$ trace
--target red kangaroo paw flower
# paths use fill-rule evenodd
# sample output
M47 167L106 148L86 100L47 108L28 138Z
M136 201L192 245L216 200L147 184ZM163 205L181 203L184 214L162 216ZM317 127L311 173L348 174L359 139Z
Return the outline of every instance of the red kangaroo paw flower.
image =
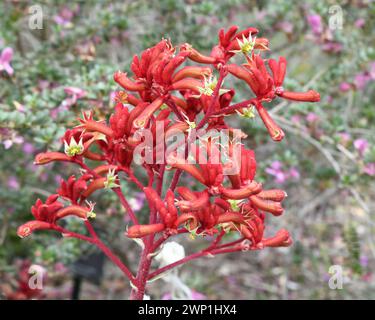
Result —
M280 97L295 101L312 102L319 102L320 100L320 94L317 92L313 90L309 90L308 92L296 92L282 91L279 93L278 94Z
M243 215L239 214L241 213L231 212L229 212L221 215L220 215L217 221L218 224L231 222L240 224L245 222Z
M263 240L260 244L260 246L265 247L286 247L291 246L293 242L288 231L284 229L280 229L274 237L268 238Z
M194 214L188 213L182 213L178 218L175 223L175 228L177 228L181 225L186 223L189 225L189 229L192 230L196 229L198 227L199 223L197 218Z
M106 176L102 178L98 178L92 181L88 186L85 192L82 194L84 198L88 198L91 194L100 189L101 189L105 188L105 184L107 180Z
M258 112L271 137L274 141L281 141L284 137L285 135L283 131L274 121L268 113L266 109L259 102L256 106Z
M172 164L172 162L169 162L173 159L169 158L168 160L169 160L168 164L174 168L180 169L187 172L200 182L203 184L205 184L205 180L203 176L202 171L192 164L187 164L184 160L173 158L175 159Z
M199 93L199 88L203 86L202 81L192 78L184 78L182 79L172 83L170 86L170 90L191 90L196 92Z
M284 57L280 57L278 63L277 61L273 59L269 59L269 61L268 62L273 75L273 78L275 87L279 87L283 84L286 72L287 61Z
M72 215L80 218L84 220L87 220L90 210L77 205L73 205L62 209L57 212L56 215L56 220L58 220L67 216L72 216Z
M20 226L17 231L17 235L21 238L24 238L30 235L31 235L32 232L36 230L42 230L51 229L53 228L53 224L47 222L39 221L30 221Z
M120 86L127 90L132 91L141 91L145 89L145 88L144 84L136 83L132 81L128 78L126 73L119 71L114 74L114 81L118 83Z
M199 196L196 199L192 200L181 200L177 201L176 205L179 207L182 212L187 212L200 210L209 204L209 196L208 192L201 192Z
M43 152L45 153L40 153L35 157L34 164L39 165L47 164L54 161L64 161L71 162L75 160L71 157L70 157L63 153L57 152Z
M125 234L127 237L132 238L141 238L145 236L163 231L165 228L164 224L160 223L156 223L158 224L142 225L135 225L130 227Z
M282 202L287 196L287 194L285 191L278 189L271 189L269 190L263 190L258 194L256 195L259 197L266 200L270 200L278 202Z
M187 51L190 53L189 54L188 58L193 61L196 62L204 64L213 64L216 62L216 58L209 56L204 55L199 52L195 49L189 44L185 43L186 44L181 45L181 51Z
M149 120L154 113L162 106L163 102L163 98L158 98L146 107L140 115L134 120L133 125L136 128L142 128L146 126Z
M261 210L271 213L276 216L278 216L282 214L284 210L282 207L280 202L276 202L271 200L267 200L263 199L256 195L254 195L249 198L254 206L255 206Z
M178 71L173 75L172 82L176 82L183 79L188 78L194 78L201 79L205 77L209 77L212 73L212 69L208 67L187 66L185 67L184 67Z
M222 187L220 190L221 195L229 199L233 199L238 200L247 198L252 195L257 194L262 191L262 184L255 181L253 181L249 183L249 184L238 189L229 189Z
M98 174L100 175L105 174L109 173L108 172L108 171L113 170L117 171L118 170L118 166L114 165L103 165L96 167L93 171Z

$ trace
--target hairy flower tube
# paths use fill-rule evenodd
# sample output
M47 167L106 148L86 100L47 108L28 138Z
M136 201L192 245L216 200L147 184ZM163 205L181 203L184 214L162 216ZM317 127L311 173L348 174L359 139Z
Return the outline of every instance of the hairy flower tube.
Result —
M114 74L114 81L122 88L115 95L116 106L107 119L96 119L93 111L84 111L76 126L66 131L62 139L65 151L54 150L38 154L34 164L41 165L53 162L65 162L78 167L80 173L62 180L56 194L51 195L44 203L39 198L31 209L34 219L19 227L18 235L25 238L38 230L53 230L67 237L74 237L91 243L101 249L114 264L118 266L131 283L130 299L143 299L149 279L155 279L171 269L194 259L221 254L289 246L293 243L289 231L282 229L272 236L267 233L267 218L281 216L284 212L282 205L287 193L279 189L266 189L256 178L257 163L254 152L241 141L247 134L229 124L228 116L253 118L256 110L273 140L279 142L286 136L267 110L267 104L279 98L295 101L316 102L321 98L313 89L306 92L290 92L283 87L287 64L286 58L266 59L261 55L269 49L269 40L258 36L259 31L251 27L241 31L234 25L227 30L221 29L218 34L218 42L207 56L186 43L176 47L166 38L134 57L130 66L131 73L119 71ZM137 242L142 251L137 272L133 274L119 256L115 255L96 233L93 209L93 199L99 192L114 192L129 218L130 225L123 225L124 236ZM208 243L207 248L152 269L152 261L168 239L175 238L182 244L185 235L193 239L199 237ZM148 217L140 223L123 191L131 186L144 194L148 204ZM236 88L224 87L224 80L233 77L242 80L248 89L248 100L235 102ZM62 228L58 221L72 216L81 219L87 230L84 235ZM182 178L192 181L191 188L183 184ZM146 181L140 178L141 170L147 177Z

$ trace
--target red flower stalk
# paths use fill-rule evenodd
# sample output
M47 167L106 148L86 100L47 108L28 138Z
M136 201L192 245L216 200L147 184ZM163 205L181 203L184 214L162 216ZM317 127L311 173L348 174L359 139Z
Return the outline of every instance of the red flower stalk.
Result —
M284 138L284 131L274 122L265 105L278 97L296 101L317 102L320 98L318 93L312 90L305 92L291 92L283 89L287 63L284 57L266 60L262 56L262 51L268 50L269 43L267 39L258 37L258 30L252 27L239 31L237 26L232 26L226 31L220 29L217 43L208 55L201 53L188 44L173 47L170 41L164 40L134 57L130 67L132 75L119 71L114 74L114 80L123 88L115 96L116 105L108 123L104 120L95 120L92 112L84 113L77 127L67 130L62 139L64 152L51 151L38 154L35 159L36 164L64 161L78 166L82 175L62 180L57 193L47 198L45 203L38 199L31 210L35 219L26 223L18 228L18 235L25 238L35 231L48 229L56 231L67 237L73 237L92 243L102 250L113 263L117 265L132 284L131 299L142 299L145 293L147 281L178 265L203 256L275 247L291 246L292 241L288 232L282 228L274 237L264 237L267 232L265 218L267 213L278 216L285 212L281 204L287 194L280 189L263 190L263 186L255 180L257 162L253 151L245 148L239 139L246 138L246 134L233 128L227 120L228 115L254 116L247 108L254 105L271 138L278 142ZM136 241L143 247L137 274L133 274L125 264L100 240L88 218L95 218L90 200L101 189L114 192L131 220L131 226L124 226L125 234L128 238L143 238ZM203 237L210 242L206 249L151 272L151 261L166 240L186 234ZM122 190L122 183L124 179L145 194L149 210L148 220L140 224ZM236 89L224 87L225 78L233 76L245 82L253 94L253 98L233 104ZM89 235L75 233L58 225L59 220L71 216L82 219ZM191 188L180 184L181 175L187 177L194 184ZM145 186L136 176L142 170L148 178ZM243 64L234 63L231 59L238 54L245 60ZM233 241L226 242L225 233L234 233L237 238ZM165 177L168 171L173 174L172 180ZM59 197L69 202L67 206L60 202ZM151 161L139 162L139 158L146 158ZM171 142L175 136L179 138L176 142ZM221 140L224 132L226 139Z

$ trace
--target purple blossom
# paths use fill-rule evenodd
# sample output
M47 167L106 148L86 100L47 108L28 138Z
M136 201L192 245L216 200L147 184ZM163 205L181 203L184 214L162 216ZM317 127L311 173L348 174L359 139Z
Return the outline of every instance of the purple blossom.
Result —
M369 144L367 140L362 138L358 138L360 139L356 139L353 143L354 147L357 151L362 158L364 154L365 153L369 146Z
M22 150L25 154L30 155L34 153L35 149L33 145L34 144L32 144L28 142L27 142L23 144L22 149Z
M9 47L5 47L7 48L4 48L0 56L0 72L3 71L7 72L9 74L7 75L12 75L14 72L13 68L11 67L10 63L13 57L13 49Z
M312 14L312 15L307 16L307 20L312 30L312 31L315 35L319 35L323 32L323 28L321 16L320 16L316 14Z
M137 195L129 200L129 204L134 211L138 211L143 207L145 199L145 197L144 193L138 192Z
M15 176L11 176L8 178L7 185L8 187L13 190L19 190L20 186L20 185L16 177Z
M361 266L363 267L367 267L368 266L368 262L369 260L367 256L363 255L360 257L360 261L359 261Z

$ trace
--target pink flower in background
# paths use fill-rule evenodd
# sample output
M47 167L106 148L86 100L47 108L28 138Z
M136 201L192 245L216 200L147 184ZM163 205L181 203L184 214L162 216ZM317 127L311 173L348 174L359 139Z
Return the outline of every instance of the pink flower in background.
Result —
M18 181L16 177L15 176L11 176L8 178L7 185L8 187L13 190L19 190L20 186Z
M61 104L61 106L57 107L62 109L60 110L56 110L59 111L66 110L77 103L78 100L86 96L87 92L84 90L80 88L74 87L66 87L65 86L64 91L68 96Z
M279 161L273 161L270 167L266 168L265 172L275 177L275 182L280 184L284 183L287 179L286 175L285 174L282 169L282 163Z
M10 63L13 57L13 49L9 47L5 47L7 48L4 48L0 56L0 72L3 71L7 72L9 74L7 75L12 75L14 72L13 68L11 67Z
M34 144L32 144L28 142L27 142L23 144L22 149L23 152L28 155L32 155L34 153L35 149L33 145Z
M292 23L287 21L281 21L276 24L276 27L286 33L289 34L293 32L294 27Z
M297 180L300 178L300 174L298 170L294 167L290 168L289 172L289 176L294 179Z
M359 90L363 90L366 86L367 84L371 79L370 75L366 72L362 72L362 73L357 74L354 79L354 83L357 89Z
M294 115L291 117L291 121L296 124L300 124L301 122L301 116L299 115Z
M339 86L339 90L342 92L346 92L350 90L352 86L351 85L350 83L346 82L342 82Z
M345 132L341 132L338 134L340 138L340 143L344 145L347 145L348 143L351 139L351 135L349 133Z
M77 11L78 10L74 11L66 7L65 7L61 9L58 15L54 16L54 21L57 22L55 23L64 27L70 27L74 24L72 24L72 20L77 12Z
M265 172L273 176L276 183L281 184L285 183L288 180L297 180L300 178L300 174L297 168L293 167L289 169L285 170L282 169L283 165L282 162L278 161L273 161L269 167L265 169Z
M134 211L138 211L143 207L145 199L145 195L146 194L138 192L137 195L129 200L129 204Z
M375 176L375 162L371 163L369 163L365 166L363 170L366 174L371 176Z
M319 118L315 113L311 112L310 111L306 117L306 121L310 123L316 122Z
M66 94L71 96L75 98L75 99L79 99L85 96L86 96L87 92L82 89L77 87L65 87L64 90Z
M354 24L355 26L355 27L359 28L363 28L365 25L365 20L362 18L360 18L356 20Z
M371 62L370 65L369 71L369 75L371 79L371 80L375 80L375 61L373 62Z
M362 158L364 154L368 148L369 144L367 140L362 138L358 138L360 139L356 139L353 143L354 147L357 151Z
M11 131L10 136L9 136L5 139L2 142L6 150L10 149L13 145L14 144L21 144L24 142L24 138L21 136L16 135L13 131L13 134Z
M342 51L343 49L343 44L339 42L333 41L328 41L322 45L322 49L325 51L333 53L338 53Z
M321 16L320 16L316 14L312 14L312 15L307 16L307 20L311 28L313 33L317 35L321 34L323 32L323 28Z
M193 290L192 291L192 300L205 300L208 298L205 295L197 291Z

